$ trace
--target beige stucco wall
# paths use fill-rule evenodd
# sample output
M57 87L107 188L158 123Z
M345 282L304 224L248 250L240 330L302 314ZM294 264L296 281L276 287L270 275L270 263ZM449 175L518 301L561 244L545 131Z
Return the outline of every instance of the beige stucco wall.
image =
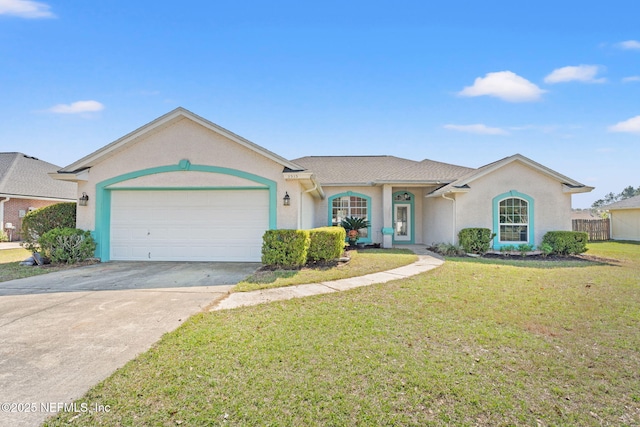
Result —
M430 245L436 243L451 242L453 233L453 202L440 197L436 198L425 198L424 203L423 228L423 244Z
M299 229L307 229L314 228L315 220L315 199L308 193L304 193L304 189L300 197L301 205L299 211Z
M95 229L95 192L96 184L110 178L139 170L169 165L176 165L183 159L189 160L191 164L217 166L239 170L269 179L277 183L277 228L296 228L298 222L299 182L285 182L282 172L283 166L239 144L188 119L183 118L172 124L145 134L127 148L115 153L90 169L88 182L79 182L78 193L86 192L90 198L88 206L78 208L78 227L89 230ZM259 186L258 183L224 175L189 172L159 174L122 183L123 187L141 184L172 187L220 185L227 186L244 185ZM286 190L291 198L291 206L285 208L281 202Z
M610 211L611 219L611 237L615 240L627 240L640 241L640 209L625 209L623 210L616 210Z
M323 187L326 197L322 200L316 201L314 212L314 227L320 227L330 225L328 202L329 198L334 195L347 192L359 193L371 197L371 238L373 243L382 243L382 234L381 230L383 226L382 209L382 187L377 187L369 186L367 187Z
M540 244L545 233L549 231L564 230L571 230L571 194L563 192L562 183L520 162L513 162L468 184L471 188L469 192L457 195L456 208L456 242L458 230L468 227L481 227L493 229L493 222L492 201L494 197L512 190L528 195L534 200L534 242L529 243L536 245Z

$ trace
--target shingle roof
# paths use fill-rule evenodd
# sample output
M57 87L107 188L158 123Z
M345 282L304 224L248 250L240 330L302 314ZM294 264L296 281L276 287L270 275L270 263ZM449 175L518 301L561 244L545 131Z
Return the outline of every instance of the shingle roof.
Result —
M77 187L75 183L55 180L48 175L49 172L55 172L61 168L59 166L16 152L0 153L0 194L27 197L36 197L75 200L76 198Z
M426 159L405 169L395 171L379 179L379 181L396 182L450 182L476 169Z
M622 209L633 209L640 208L640 195L631 197L603 207L601 209L611 210Z
M418 183L442 181L448 182L473 169L429 160L417 161L391 156L384 155L382 156L309 156L291 160L295 163L314 173L321 185L354 184L363 185L382 182L414 182Z
M549 176L574 189L574 192L579 192L590 191L594 188L589 187L546 167L520 154L516 154L482 166L477 169L471 169L466 173L454 181L433 191L430 196L444 194L461 189L468 189L471 182L494 170L504 166L514 161L519 161Z

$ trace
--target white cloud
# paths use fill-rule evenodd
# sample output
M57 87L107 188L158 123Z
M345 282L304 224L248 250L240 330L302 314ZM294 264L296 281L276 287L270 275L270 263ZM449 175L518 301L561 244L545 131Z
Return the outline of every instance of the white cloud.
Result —
M97 101L91 100L81 101L74 102L70 104L58 104L47 110L50 112L62 114L74 114L100 111L104 109L104 105Z
M494 127L489 127L483 124L461 125L447 124L443 126L446 129L476 134L489 135L508 135L509 133L503 129Z
M640 41L632 40L627 40L629 41L624 41L617 44L618 47L625 50L640 50Z
M622 82L626 83L631 82L633 82L640 81L640 76L630 76L622 79Z
M627 120L623 121L611 126L607 129L611 132L639 133L640 135L640 114Z
M510 71L502 71L498 72L487 73L485 77L480 77L476 78L473 85L464 88L458 95L471 97L480 96L493 96L509 102L521 102L534 101L538 100L545 91L524 78Z
M596 78L597 73L600 71L601 67L594 65L580 65L576 66L568 66L556 69L544 78L545 83L557 83L574 81L578 81L588 83L602 83L607 80L604 78Z
M26 18L36 19L39 18L53 18L56 16L50 10L50 6L44 3L28 0L0 0L0 15L11 15Z

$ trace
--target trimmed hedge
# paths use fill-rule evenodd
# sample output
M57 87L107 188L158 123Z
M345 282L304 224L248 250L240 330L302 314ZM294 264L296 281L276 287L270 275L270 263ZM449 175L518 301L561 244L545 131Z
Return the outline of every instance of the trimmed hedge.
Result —
M60 203L41 208L28 213L23 220L21 230L21 234L23 241L23 247L32 251L36 251L38 247L38 239L48 231L57 228L76 228L76 203L70 202L68 203Z
M82 230L74 228L55 228L46 232L40 237L38 242L41 248L43 255L48 258L54 263L65 263L70 264L82 261L92 257L96 248L96 244L89 231Z
M321 227L309 230L310 236L310 245L308 251L307 258L308 262L324 262L333 260L340 257L344 250L346 235L345 229L341 227Z
M490 229L484 228L463 228L458 235L460 245L463 247L466 253L481 254L481 255L487 252L491 246L491 240L496 236Z
M262 255L262 263L267 266L287 269L298 268L304 265L307 260L307 255L310 244L309 230L300 230L282 229L280 230L267 230L263 236Z
M542 245L549 245L552 249L551 254L564 255L570 255L583 253L587 250L586 246L588 241L588 235L586 232L568 231L550 231L545 234L543 238Z

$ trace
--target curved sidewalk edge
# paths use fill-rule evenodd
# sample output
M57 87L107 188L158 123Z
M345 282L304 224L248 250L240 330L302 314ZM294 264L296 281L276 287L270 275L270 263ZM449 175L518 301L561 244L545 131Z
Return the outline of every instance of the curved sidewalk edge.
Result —
M408 265L387 271L369 274L368 275L324 282L299 285L254 291L231 293L228 297L220 301L208 311L216 311L260 304L270 302L336 292L406 278L431 270L442 265L444 261L429 255L418 255L418 261Z

